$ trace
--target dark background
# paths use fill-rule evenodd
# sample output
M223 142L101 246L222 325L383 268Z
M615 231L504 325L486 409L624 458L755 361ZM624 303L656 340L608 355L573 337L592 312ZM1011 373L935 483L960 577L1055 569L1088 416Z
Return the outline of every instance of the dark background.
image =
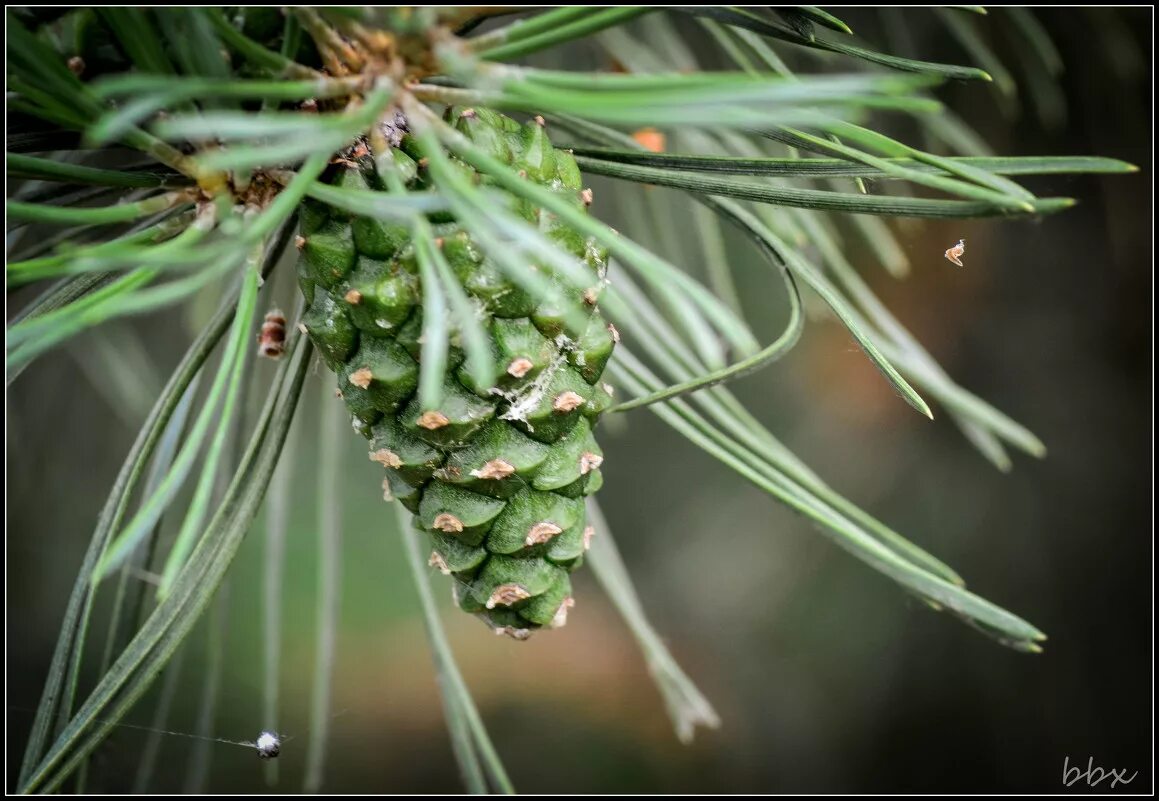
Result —
M716 706L724 725L685 748L676 742L634 642L586 570L577 577L578 604L567 628L518 645L449 610L445 618L461 667L518 789L524 792L1060 792L1064 760L1139 773L1123 793L1152 789L1152 200L1151 9L1038 10L1068 64L1062 83L1070 113L1063 129L1047 133L1031 114L1005 120L984 85L956 84L938 92L1001 155L1096 154L1132 161L1139 174L1028 180L1038 194L1075 196L1078 207L1042 221L927 222L895 228L914 268L905 281L889 279L866 251L848 254L887 304L958 382L1037 432L1050 451L1042 462L1016 453L1014 471L1003 476L980 457L938 409L931 424L903 404L834 322L812 323L791 356L734 387L752 410L835 489L955 567L975 591L1027 618L1051 636L1041 656L1016 654L916 602L820 538L808 525L641 411L605 430L606 482L600 498L651 618L682 665ZM101 502L144 414L92 382L102 364L81 346L44 359L15 384L8 401L8 655L9 785L36 704L69 588ZM332 792L456 792L459 788L416 601L393 524L357 438L346 442L343 602L326 789ZM297 429L295 506L288 553L281 729L292 736L279 761L284 791L300 788L313 664L315 435L319 387L312 381ZM229 584L227 646L215 733L230 740L256 737L261 711L261 527L247 540ZM120 728L95 761L92 789L127 789L147 734ZM262 771L252 751L216 744L209 791L263 792ZM171 730L193 731L204 678L204 625L193 634ZM172 319L147 319L126 328L146 334L147 361L163 376L188 340ZM155 788L181 791L193 740L168 737ZM916 38L924 57L967 64L957 45L933 36ZM964 270L951 267L940 253L963 236L969 241ZM853 28L879 44L872 18ZM148 726L149 698L129 718ZM138 370L144 390L160 380ZM746 296L762 291L755 275ZM440 601L450 592L436 577Z

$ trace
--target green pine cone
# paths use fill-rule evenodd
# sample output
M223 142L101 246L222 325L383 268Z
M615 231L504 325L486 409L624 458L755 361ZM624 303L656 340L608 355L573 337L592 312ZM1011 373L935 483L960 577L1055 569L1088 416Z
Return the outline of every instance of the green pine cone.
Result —
M457 604L500 632L523 640L536 628L562 626L573 602L568 574L580 565L591 538L583 499L600 487L602 454L592 434L599 415L611 402L611 388L599 381L617 338L615 329L600 316L596 303L606 269L606 251L547 212L512 199L511 208L591 268L592 285L573 305L584 310L584 330L569 328L569 306L540 302L510 282L464 229L451 219L434 226L442 254L480 313L501 378L491 386L475 386L453 334L442 401L437 408L421 408L417 395L422 326L422 288L410 228L309 203L301 210L299 278L310 309L302 321L325 362L335 373L356 430L370 440L370 459L385 467L384 495L403 503L432 541L431 564L453 577ZM492 155L583 208L590 202L573 157L550 146L541 119L525 125L484 108L450 112L458 130ZM411 187L424 185L423 161L397 119L392 165ZM372 159L352 156L333 181L339 186L385 190ZM563 288L546 265L537 265L541 275ZM454 162L477 182L486 180L461 162Z

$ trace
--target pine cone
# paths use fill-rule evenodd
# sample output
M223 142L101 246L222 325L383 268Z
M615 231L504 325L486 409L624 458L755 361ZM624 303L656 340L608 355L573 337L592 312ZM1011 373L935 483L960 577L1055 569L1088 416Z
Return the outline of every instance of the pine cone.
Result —
M335 373L356 430L370 440L370 458L385 467L384 491L415 514L415 524L432 538L431 564L454 578L457 605L485 620L495 631L523 639L538 627L563 625L573 602L568 574L579 566L590 541L583 498L600 487L602 454L593 436L593 427L611 399L611 388L599 381L615 344L616 331L601 318L596 303L606 268L606 250L560 222L554 214L513 200L511 208L591 269L592 287L573 303L585 310L586 328L572 331L567 321L572 306L540 302L510 282L464 229L451 219L434 226L443 255L478 310L501 375L493 386L477 386L464 366L465 356L452 337L442 401L437 408L422 408L418 396L423 291L410 228L309 203L302 212L299 277L310 307L303 322L324 360ZM540 118L526 125L483 108L450 112L459 130L488 152L584 208L591 201L572 156L551 146ZM422 162L401 118L390 121L393 164L413 187L423 185ZM342 187L384 190L371 159L352 156L333 179ZM548 267L539 264L540 275L563 286ZM455 162L475 180L485 181L465 164Z

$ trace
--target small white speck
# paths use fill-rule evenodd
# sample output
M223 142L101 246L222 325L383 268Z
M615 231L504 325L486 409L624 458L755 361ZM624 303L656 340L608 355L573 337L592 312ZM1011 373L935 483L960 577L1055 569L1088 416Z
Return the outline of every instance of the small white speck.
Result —
M255 744L260 757L264 759L276 758L280 752L280 738L272 732L267 731L263 731L259 736Z

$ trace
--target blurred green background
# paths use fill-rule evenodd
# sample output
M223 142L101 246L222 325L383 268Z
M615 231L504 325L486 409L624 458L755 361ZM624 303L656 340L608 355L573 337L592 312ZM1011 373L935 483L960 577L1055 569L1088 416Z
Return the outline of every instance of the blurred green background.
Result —
M640 410L603 426L606 485L599 496L653 623L724 721L687 748L677 742L635 644L587 569L577 575L577 606L566 628L516 643L449 609L449 583L433 579L459 663L518 789L524 792L1049 792L1061 790L1063 761L1139 771L1128 791L1145 792L1152 786L1152 200L1151 9L1135 8L1110 16L1084 9L1038 11L1069 66L1062 82L1070 116L1060 129L1047 132L1031 113L1004 119L984 85L958 84L938 93L1001 155L1099 154L1139 164L1139 175L1036 179L1035 192L1079 198L1077 208L1040 222L905 222L893 225L914 269L904 281L891 280L865 251L846 253L891 309L958 381L1035 431L1049 447L1044 462L1016 455L1014 472L1003 476L976 454L944 415L927 422L897 398L837 323L816 320L788 358L734 386L752 410L835 489L955 567L978 593L1025 617L1050 635L1042 656L1019 655L924 607L825 541L804 522ZM67 597L96 515L155 391L189 340L185 317L158 315L73 345L31 367L8 394L7 663L9 788L27 735ZM460 791L416 599L393 520L359 438L344 438L342 602L325 791L425 793ZM317 435L319 404L333 381L320 370L310 381L295 429L293 510L287 551L280 729L290 737L279 760L281 791L301 788L315 637ZM228 584L225 658L214 729L220 738L253 739L261 726L262 520L245 543ZM90 789L117 793L130 787L147 733L121 727L94 758ZM205 621L190 638L170 730L194 732L207 670ZM263 769L252 751L222 744L211 746L210 792L264 792ZM778 289L764 310L765 272L736 267L761 335L773 335L784 311ZM195 750L191 739L166 737L154 790L180 793ZM134 341L156 373L133 369L108 388L109 353L135 365ZM929 41L921 55L968 62L952 43ZM949 266L941 251L965 237L965 269ZM153 694L128 719L149 726ZM615 187L596 182L596 210ZM753 256L734 241L737 259Z

